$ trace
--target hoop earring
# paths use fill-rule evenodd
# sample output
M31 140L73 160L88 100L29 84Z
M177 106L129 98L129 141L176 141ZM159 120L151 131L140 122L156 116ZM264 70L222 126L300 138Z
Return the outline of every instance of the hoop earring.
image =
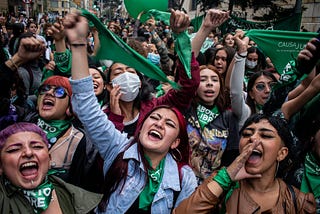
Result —
M173 158L178 162L180 162L182 160L182 156L180 151L176 148L172 150L170 151L172 152L170 152ZM178 154L179 158L176 157L174 153L175 150L177 154Z

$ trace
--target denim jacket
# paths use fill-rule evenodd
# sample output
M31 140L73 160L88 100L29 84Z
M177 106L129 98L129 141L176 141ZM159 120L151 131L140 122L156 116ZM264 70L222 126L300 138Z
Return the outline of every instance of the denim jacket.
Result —
M116 129L114 125L103 111L101 111L93 90L93 84L91 76L78 80L70 80L73 92L72 99L73 110L84 125L87 135L97 147L104 160L104 174L108 171L112 163L119 153L125 150L131 140L127 139L127 135L122 133ZM172 209L178 205L181 201L191 195L197 186L196 178L192 170L188 165L181 168L181 182L180 180L178 167L176 162L168 152L166 158L163 179L158 191L155 195L151 207L151 213L171 213ZM110 197L105 213L125 213L139 196L143 190L145 185L147 173L144 169L138 153L137 144L134 144L126 150L123 158L128 159L128 176L123 187L121 182L119 187ZM175 206L173 203L174 191L180 191Z

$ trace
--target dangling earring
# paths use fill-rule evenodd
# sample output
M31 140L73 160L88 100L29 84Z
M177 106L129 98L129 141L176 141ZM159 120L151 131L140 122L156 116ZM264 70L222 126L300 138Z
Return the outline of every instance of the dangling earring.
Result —
M279 167L279 161L277 161L276 171L275 172L275 176L274 177L276 178Z
M180 162L182 160L182 156L180 151L176 148L172 150L170 151L172 152L170 152L173 158L178 162ZM177 154L178 154L179 158L176 157L174 153L175 150Z

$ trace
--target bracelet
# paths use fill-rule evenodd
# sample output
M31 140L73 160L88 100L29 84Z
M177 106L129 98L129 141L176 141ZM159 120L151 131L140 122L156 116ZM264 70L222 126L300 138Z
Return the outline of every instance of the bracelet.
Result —
M10 59L9 59L11 63L15 68L17 70L18 70L18 66L16 65L12 59L11 57Z
M225 167L221 168L223 169L220 169L213 179L215 181L219 184L224 191L226 191L230 189L233 183L233 182L230 177Z
M84 43L80 43L78 44L69 44L72 46L77 47L86 46L88 44Z
M238 53L237 55L242 58L246 58L247 56L247 54L243 55L242 55Z

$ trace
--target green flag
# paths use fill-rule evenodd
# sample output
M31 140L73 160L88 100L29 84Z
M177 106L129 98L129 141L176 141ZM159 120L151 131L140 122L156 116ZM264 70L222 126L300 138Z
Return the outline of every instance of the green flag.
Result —
M82 8L82 16L87 17L88 21L93 23L99 33L100 45L97 55L96 54L97 59L109 59L114 61L123 63L133 68L147 76L153 79L158 80L162 82L169 82L174 88L178 88L178 86L175 82L168 80L164 72L160 68L153 64L147 59L138 53L129 46L120 38L107 29L103 23L94 15Z
M186 31L185 31L178 34L173 34L173 36L175 40L175 50L178 56L180 61L183 65L187 74L187 75L191 80L191 43L190 38ZM170 19L171 13L161 11L153 9L151 10L150 10L145 14L143 22L152 17L156 20L161 21L163 21L166 25L170 25Z
M124 5L130 16L136 19L141 12L146 12L152 9L156 9L160 11L167 11L168 9L168 0L124 0Z
M142 16L140 20L142 21L140 22L144 22L146 21L152 17L157 21L161 21L166 25L170 25L170 19L171 13L167 12L160 11L155 9L152 9L150 10L144 14Z
M311 32L284 31L276 30L250 30L246 32L246 36L253 40L263 52L267 56L269 57L277 70L281 74L283 70L289 61L296 58L298 54L305 46L309 40L318 34Z

